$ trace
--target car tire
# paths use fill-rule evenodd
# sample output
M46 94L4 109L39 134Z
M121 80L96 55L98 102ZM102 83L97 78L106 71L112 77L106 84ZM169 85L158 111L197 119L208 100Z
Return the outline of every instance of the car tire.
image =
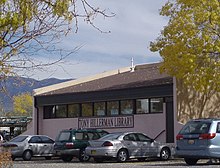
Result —
M170 149L167 147L165 147L161 149L160 155L160 159L164 161L166 161L170 158L171 154Z
M123 149L119 150L119 151L117 155L117 161L120 162L125 162L128 158L128 153L126 149Z
M80 162L86 162L90 160L90 156L86 155L85 150L86 149L81 149L79 153L79 158Z
M73 156L71 155L62 155L61 158L64 162L71 162L73 158Z
M45 156L46 161L47 160L51 160L52 157L50 156Z
M28 150L24 151L24 152L22 156L23 160L26 161L30 161L32 157L32 151Z
M184 159L186 163L186 164L191 165L196 165L196 164L199 159L191 158L184 158Z
M94 161L97 163L102 163L104 161L103 158L94 158Z

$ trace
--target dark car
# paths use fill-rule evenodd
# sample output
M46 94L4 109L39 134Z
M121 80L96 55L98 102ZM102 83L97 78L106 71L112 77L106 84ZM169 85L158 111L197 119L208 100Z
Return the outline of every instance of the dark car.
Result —
M22 157L23 159L23 160L27 161L31 160L32 157L40 156L41 157L45 157L45 159L49 160L54 154L53 148L54 144L54 139L53 141L50 137L43 135L21 135L14 138L8 142L3 143L1 146L7 148L11 148L11 152L12 158L13 160L18 157Z
M72 157L76 157L82 162L87 161L91 158L89 156L85 154L85 149L89 144L88 140L96 140L109 133L107 131L96 129L70 129L68 130L62 130L57 137L55 141L54 149L56 155L61 157L61 159L65 162L69 162L74 158Z

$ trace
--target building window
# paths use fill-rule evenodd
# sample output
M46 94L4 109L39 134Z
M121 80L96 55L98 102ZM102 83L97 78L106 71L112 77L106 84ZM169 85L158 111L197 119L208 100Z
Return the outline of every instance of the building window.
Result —
M105 106L105 102L96 102L98 103L94 103L94 116L105 116L105 112L106 110Z
M120 106L121 110L121 114L124 115L133 114L133 100L124 100L119 102L121 103Z
M55 117L58 118L63 118L67 117L67 106L65 105L56 105L56 113Z
M44 106L44 113L43 116L44 114L44 119L55 118L55 106Z
M149 113L149 99L137 99L136 102L136 113L139 114L144 114Z
M80 115L80 104L71 104L69 105L68 106L68 117L70 118L79 117Z
M93 116L93 104L91 103L83 103L82 106L82 117L88 117Z
M107 103L107 114L108 116L112 116L119 115L119 101L110 101L108 102Z
M163 111L163 98L153 98L151 99L150 100L150 110L151 108L150 112L153 113L162 113Z

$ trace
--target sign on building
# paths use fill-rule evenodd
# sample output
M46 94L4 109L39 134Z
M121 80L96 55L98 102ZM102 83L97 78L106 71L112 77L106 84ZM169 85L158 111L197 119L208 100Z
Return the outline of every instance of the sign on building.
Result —
M115 117L106 117L88 118L79 118L78 121L78 128L82 128L80 129L87 128L94 128L98 129L109 128L125 128L134 127L134 117L132 116L119 116Z

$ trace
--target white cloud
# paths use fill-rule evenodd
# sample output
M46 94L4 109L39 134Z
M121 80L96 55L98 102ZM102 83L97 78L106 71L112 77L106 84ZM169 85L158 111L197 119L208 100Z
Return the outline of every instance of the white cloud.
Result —
M78 52L68 59L69 64L65 65L63 68L57 67L55 71L53 71L52 76L59 78L77 78L125 66L129 66L131 57L134 57L134 62L138 64L142 63L155 62L161 60L158 53L151 53L148 48L150 41L155 40L159 33L166 24L167 20L159 15L159 10L165 2L164 0L112 0L99 0L90 2L103 9L114 12L116 17L103 19L103 17L98 17L95 21L96 25L104 31L111 31L111 33L101 33L90 26L80 21L79 24L79 30L77 34L71 33L68 37L64 38L62 43L59 46L66 49L72 49L77 46L84 45ZM39 73L34 76L40 78L44 78L52 74L47 74ZM72 63L75 66L71 66Z

